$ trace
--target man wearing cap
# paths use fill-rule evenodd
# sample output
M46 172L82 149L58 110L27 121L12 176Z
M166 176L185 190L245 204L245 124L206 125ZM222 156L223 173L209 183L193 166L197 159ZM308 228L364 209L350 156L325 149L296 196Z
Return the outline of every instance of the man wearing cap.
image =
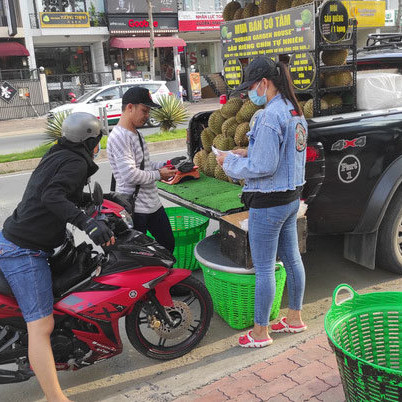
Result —
M157 193L156 180L168 180L175 175L176 170L164 167L165 162L154 162L150 160L149 152L143 136L137 129L145 124L149 117L150 109L161 107L154 102L148 89L136 85L126 91L122 99L122 114L118 124L112 131L108 140L107 151L108 157L116 183L116 191L129 199L132 205L134 228L144 233L148 230L162 246L173 252L174 248L174 237L168 218Z

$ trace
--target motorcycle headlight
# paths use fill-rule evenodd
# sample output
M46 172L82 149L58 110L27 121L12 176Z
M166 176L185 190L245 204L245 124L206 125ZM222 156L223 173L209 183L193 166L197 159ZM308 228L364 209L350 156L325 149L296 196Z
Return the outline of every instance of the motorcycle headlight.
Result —
M120 214L124 223L126 224L128 228L132 229L133 227L133 221L131 216L125 209L121 211Z

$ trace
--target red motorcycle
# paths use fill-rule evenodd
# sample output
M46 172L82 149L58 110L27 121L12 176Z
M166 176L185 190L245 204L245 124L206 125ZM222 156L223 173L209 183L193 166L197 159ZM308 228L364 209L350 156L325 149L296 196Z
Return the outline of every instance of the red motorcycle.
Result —
M103 252L96 252L85 242L76 247L71 232L65 242L49 260L53 275L54 309L55 329L50 337L57 370L76 370L122 353L122 344L119 333L118 320L125 316L125 327L129 341L139 352L149 357L162 360L174 359L191 351L201 340L207 332L213 312L211 297L203 284L192 276L189 270L171 268L176 261L171 253L151 238L130 228L130 217L122 207L110 201L104 200L100 186L96 182L92 202L86 212L97 219L104 219L115 234L116 242L113 246L103 248ZM34 375L28 360L28 339L26 325L6 280L1 273L0 278L0 365L16 363L16 370L0 370L0 384L25 381Z

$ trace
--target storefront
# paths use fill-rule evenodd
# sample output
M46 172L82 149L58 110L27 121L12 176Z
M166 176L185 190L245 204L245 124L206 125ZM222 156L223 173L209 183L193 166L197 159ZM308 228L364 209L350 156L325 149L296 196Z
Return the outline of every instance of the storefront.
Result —
M150 29L148 15L147 2L140 2L133 0L110 0L108 4L108 14L110 37L110 60L112 65L116 63L124 71L126 78L150 78ZM155 79L166 81L169 88L173 93L177 93L180 85L180 60L178 48L186 45L184 40L176 37L178 31L177 8L177 2L172 0L153 0L153 9L154 50L155 64Z

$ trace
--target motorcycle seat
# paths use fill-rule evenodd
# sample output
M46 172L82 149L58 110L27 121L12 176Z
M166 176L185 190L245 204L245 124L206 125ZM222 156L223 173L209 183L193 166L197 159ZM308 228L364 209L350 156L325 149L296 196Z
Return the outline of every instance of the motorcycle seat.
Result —
M12 290L9 285L2 271L0 269L0 294L6 295L9 296L13 296L13 294Z

